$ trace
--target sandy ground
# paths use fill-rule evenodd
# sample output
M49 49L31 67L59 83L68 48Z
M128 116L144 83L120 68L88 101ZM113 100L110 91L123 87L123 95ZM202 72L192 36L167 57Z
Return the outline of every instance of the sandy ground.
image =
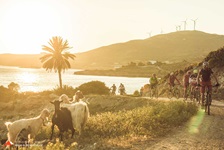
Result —
M178 128L174 131L168 135L164 137L147 141L148 142L138 146L137 145L134 149L158 150L199 150L197 149L204 150L224 150L224 103L222 102L213 100L213 102L211 108L211 115L207 115L202 108L200 110L197 115L192 118L187 124Z

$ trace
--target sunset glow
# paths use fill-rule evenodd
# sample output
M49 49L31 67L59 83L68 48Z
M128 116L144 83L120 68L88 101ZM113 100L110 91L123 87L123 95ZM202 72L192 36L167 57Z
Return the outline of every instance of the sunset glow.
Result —
M222 7L224 3L224 1L219 0L213 1L207 1L203 0L193 1L194 0L182 1L174 0L168 1L160 0L156 1L150 0L125 0L121 1L117 0L93 0L95 1L87 0L29 0L0 0L0 53L12 53L23 54L25 53L34 54L42 52L41 45L46 45L50 38L54 36L60 36L64 39L68 40L69 44L74 48L70 51L76 53L91 50L99 47L122 42L126 42L130 40L145 39L155 35L166 33L175 32L176 30L176 26L180 26L182 31L184 28L184 21L186 21L186 30L194 30L193 19L197 19L196 26L196 30L198 30L209 33L224 34L224 27Z
M38 78L37 74L28 73L24 72L25 73L19 74L18 78L24 83L31 83L36 82Z
M9 51L15 53L24 54L41 53L41 46L45 44L52 36L56 35L60 35L67 39L65 28L69 27L71 25L64 26L63 22L67 22L70 18L70 12L67 11L65 6L60 6L59 7L60 3L54 3L55 5L53 8L51 4L54 1L43 1L45 0L31 1L25 0L17 1L9 0L11 1L0 2L4 4L0 6L4 8L3 12L4 12L1 16L1 29L5 29L1 31L1 36L0 43L3 48Z

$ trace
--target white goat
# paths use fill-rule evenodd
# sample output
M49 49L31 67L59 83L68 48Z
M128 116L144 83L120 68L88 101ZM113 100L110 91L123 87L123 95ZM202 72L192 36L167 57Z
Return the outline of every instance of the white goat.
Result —
M86 103L82 101L80 101L73 104L69 104L72 106L67 107L71 112L72 119L73 125L73 127L79 131L79 135L81 135L83 129L86 123L89 116L89 111L88 107Z
M89 104L88 99L85 98L81 91L78 90L73 97L73 98L68 97L66 94L62 94L61 96L57 96L58 99L63 101L64 103L71 104L81 101L85 102L85 103Z
M66 104L62 104L63 107L67 107L70 110L72 118L73 127L79 131L79 135L81 135L83 129L88 119L89 115L89 109L86 103L81 100L80 99L77 103L75 99L73 99L73 102L70 102L71 97L70 99L66 94L62 94L59 98L59 100L63 100ZM72 97L75 98L76 94L75 96Z
M62 94L59 98L60 102L62 100L64 102L70 104L74 102L70 100L72 100L72 98L69 98L66 94Z
M5 124L7 128L8 132L7 137L8 135L8 141L15 143L16 140L18 135L21 130L26 129L30 127L31 131L30 133L30 137L32 140L32 138L34 139L39 130L41 126L44 122L44 120L46 120L50 113L49 110L45 109L44 109L39 116L32 118L26 119L22 119L12 122L6 122Z
M84 99L84 97L83 93L79 90L78 90L73 97L73 99L68 97L66 94L62 94L59 98L59 100L62 100L66 103L72 103L79 102L83 97Z

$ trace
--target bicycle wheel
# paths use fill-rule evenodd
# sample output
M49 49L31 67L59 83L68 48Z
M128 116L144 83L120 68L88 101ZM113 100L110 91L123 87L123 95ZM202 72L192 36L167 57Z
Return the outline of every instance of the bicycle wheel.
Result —
M175 89L174 93L176 98L179 99L180 97L180 93L179 89Z
M187 100L189 97L191 101L191 92L190 87L187 87L186 91L186 95L184 95L184 99Z
M154 90L154 95L157 100L158 98L158 89L156 87Z
M190 100L194 102L195 91L193 90L191 91L190 92Z
M207 103L208 107L207 105L208 112L208 115L210 115L210 111L211 99L211 94L208 94L208 98Z
M153 96L153 89L150 89L149 94L149 95L152 100Z
M210 110L209 99L209 95L207 93L205 101L205 111L209 116L210 114Z
M171 91L168 89L166 93L167 93L167 97L170 99L171 99L173 95L172 91Z
M195 98L196 102L199 102L201 97L200 92L201 91L197 90L195 92Z

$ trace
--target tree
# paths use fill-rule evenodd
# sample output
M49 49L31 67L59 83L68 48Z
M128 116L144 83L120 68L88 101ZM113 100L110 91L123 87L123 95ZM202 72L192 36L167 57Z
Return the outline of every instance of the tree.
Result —
M68 60L71 58L73 61L76 56L75 55L68 52L68 50L72 48L72 47L69 46L69 44L67 40L63 41L63 38L62 38L58 36L54 36L56 37L52 37L48 43L50 46L51 47L43 45L42 46L42 50L46 51L48 53L40 58L42 64L44 65L42 67L46 69L46 71L50 71L55 70L53 71L58 72L60 88L62 88L62 79L61 72L66 70L67 69L71 68L71 66Z
M19 84L12 82L8 85L8 89L12 91L18 92L20 88Z

